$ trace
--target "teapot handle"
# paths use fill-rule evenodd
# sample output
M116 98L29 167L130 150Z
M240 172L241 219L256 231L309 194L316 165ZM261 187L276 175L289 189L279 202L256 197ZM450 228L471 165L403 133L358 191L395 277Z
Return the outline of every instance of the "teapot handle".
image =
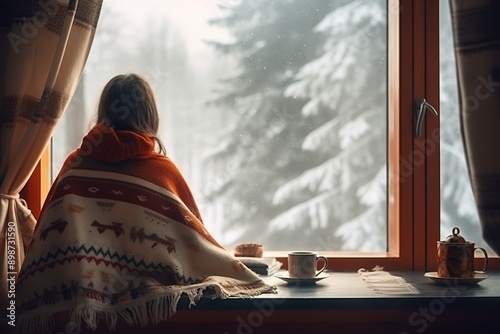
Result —
M483 253L484 257L484 263L483 270L481 271L475 271L475 273L485 273L487 269L488 263L488 257L487 253L485 249L481 247L478 247L474 248L474 251L479 250Z

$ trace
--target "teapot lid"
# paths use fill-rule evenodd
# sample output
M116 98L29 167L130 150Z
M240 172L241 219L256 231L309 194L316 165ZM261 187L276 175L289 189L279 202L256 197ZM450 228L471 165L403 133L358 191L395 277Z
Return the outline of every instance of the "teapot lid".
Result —
M460 230L458 227L454 227L452 230L452 235L450 235L446 238L445 242L456 243L464 243L466 242L465 238L460 235Z

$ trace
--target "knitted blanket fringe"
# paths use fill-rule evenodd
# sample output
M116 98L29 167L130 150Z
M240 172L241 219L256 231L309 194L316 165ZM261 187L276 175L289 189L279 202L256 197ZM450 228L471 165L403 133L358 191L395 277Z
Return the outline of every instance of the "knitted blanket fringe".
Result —
M56 320L52 314L66 311L69 315L69 322L65 325L75 329L87 327L93 330L101 326L114 329L119 318L134 326L154 325L167 320L175 313L182 294L188 297L190 309L201 298L252 298L263 293L276 293L276 287L266 284L253 272L215 241L197 218L174 193L140 179L116 173L79 170L73 170L60 181L35 232L32 243L18 277L16 333L48 333L53 330ZM95 193L99 193L99 198L95 199Z
M180 296L164 296L162 297L156 297L144 304L131 305L121 310L98 310L94 307L90 305L81 306L77 309L69 308L70 320L66 325L67 329L76 328L81 329L83 324L92 330L97 330L98 319L104 320L105 326L111 330L115 328L118 318L121 317L130 325L136 325L145 326L150 323L154 325L166 320L175 313L175 309ZM54 325L53 311L48 311L43 313L39 313L23 321L23 319L19 319L16 328L16 333L49 333L52 329Z
M189 307L195 306L197 301L202 297L204 292L207 288L211 288L217 291L211 298L220 298L224 299L230 296L219 287L214 285L203 288L195 287L174 295L167 295L153 298L144 303L131 305L119 310L107 310L99 309L91 305L82 305L76 309L68 308L70 319L66 326L66 332L73 332L73 330L82 328L85 324L90 330L96 330L99 320L104 322L109 330L114 330L119 317L123 318L129 325L134 325L145 326L149 324L156 325L167 320L176 313L178 303L183 293L189 298ZM23 334L28 333L49 333L54 325L54 320L52 314L61 310L54 310L48 309L43 313L39 313L29 317L25 321L22 316L17 322L15 333ZM232 297L251 298L253 296L243 295ZM255 295L259 295L256 291Z

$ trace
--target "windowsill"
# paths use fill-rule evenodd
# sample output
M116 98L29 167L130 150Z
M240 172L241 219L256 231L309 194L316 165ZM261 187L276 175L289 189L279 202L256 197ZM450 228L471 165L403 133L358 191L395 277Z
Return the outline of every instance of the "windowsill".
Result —
M493 327L498 327L498 309L500 309L500 271L488 272L489 277L475 286L439 285L423 276L424 272L390 272L395 275L401 276L419 290L420 294L384 295L362 288L358 284L338 286L340 279L348 277L357 278L356 273L331 272L329 277L312 286L294 286L274 277L264 277L265 281L278 286L278 293L261 295L251 299L230 298L209 300L203 299L189 309L185 298L179 305L178 312L170 320L155 327L159 333L166 330L201 331L205 333L312 333L423 333L448 333L452 332L489 333Z
M277 294L264 294L251 299L241 299L237 298L206 300L202 299L191 309L204 310L254 309L260 300L273 302L275 310L291 310L334 309L342 305L361 306L365 307L372 303L378 306L392 306L396 307L402 303L412 304L416 302L420 303L424 300L443 299L447 301L453 299L454 304L464 303L477 302L481 300L492 300L500 304L500 271L494 272L488 272L488 278L475 285L469 286L459 285L452 282L443 285L435 283L420 272L391 272L391 274L400 276L419 290L419 294L384 294L378 293L369 288L363 282L363 286L359 285L360 280L357 273L338 272L330 272L328 277L312 285L301 286L294 284L289 284L276 277L263 277L264 281L277 286L278 290ZM352 284L346 283L351 279ZM341 282L342 286L337 285Z

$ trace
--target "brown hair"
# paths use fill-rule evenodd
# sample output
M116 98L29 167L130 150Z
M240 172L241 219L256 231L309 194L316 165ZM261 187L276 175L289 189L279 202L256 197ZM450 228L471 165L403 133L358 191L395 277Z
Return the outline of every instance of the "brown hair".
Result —
M145 79L136 74L124 74L113 77L105 86L101 94L97 114L97 123L104 123L112 127L116 130L122 130L133 131L147 136L155 141L157 145L157 151L162 154L166 154L165 148L157 134L159 126L159 116L154 96L152 89Z

